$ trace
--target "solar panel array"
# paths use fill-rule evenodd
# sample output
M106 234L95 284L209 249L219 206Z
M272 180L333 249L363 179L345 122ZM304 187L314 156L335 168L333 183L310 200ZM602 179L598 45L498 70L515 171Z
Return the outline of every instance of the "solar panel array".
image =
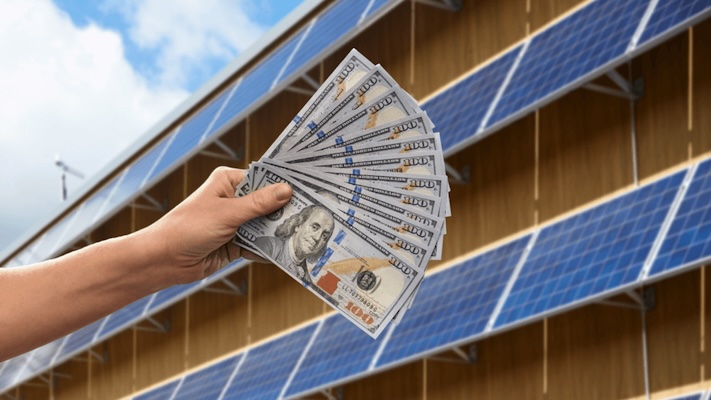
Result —
M547 28L535 34L522 45L509 50L485 66L468 75L451 88L429 99L421 107L432 116L440 131L445 155L449 155L481 139L490 133L622 64L645 49L644 45L667 38L693 23L711 15L711 0L631 0L627 1L609 0L598 0L589 3ZM471 108L467 104L477 104Z
M520 237L431 274L424 280L413 308L399 325L388 330L375 341L361 334L336 313L298 330L249 350L250 354L262 354L276 348L288 349L287 361L252 362L248 371L237 373L232 383L239 382L239 398L275 398L280 392L283 398L299 398L423 357L471 342L512 326L542 318L648 284L660 274L676 273L688 270L711 258L711 236L708 232L711 210L708 200L711 189L711 158L693 167L674 173ZM693 251L694 259L685 256L682 261L662 264L667 269L645 276L641 272L645 264L666 258L667 253L674 254L678 245L686 254L697 243L704 243L703 251ZM267 385L256 377L272 377ZM656 246L664 250L655 253ZM679 240L682 235L691 239Z
M632 209L655 209L643 220L652 224L643 234L625 236L626 224L620 225L619 230L602 232L593 240L614 242L586 254L593 264L572 262L570 255L583 245L570 239L561 248L555 244L567 235L559 232L590 229L593 216L622 222L631 210L607 206L540 231L540 244L535 247L518 275L513 273L514 257L498 259L470 261L469 268L492 264L508 272L475 280L469 285L493 285L486 299L476 299L483 308L476 311L468 308L466 295L458 305L446 304L447 299L429 299L459 312L474 314L463 326L449 325L452 321L422 318L437 311L414 308L401 326L387 333L365 370L365 359L354 360L335 373L306 376L297 372L289 382L288 395L302 393L334 380L339 381L474 337L503 326L534 318L570 304L577 304L632 284L640 267L641 255L649 249L670 205L670 198L682 173L670 177L650 191L656 200L646 201L637 194L616 203ZM423 105L438 123L447 153L471 142L532 107L538 106L629 56L643 44L660 39L710 14L710 1L637 0L626 2L599 0L585 6L480 69ZM53 257L101 223L209 142L208 138L228 128L267 97L278 85L298 77L323 50L323 40L330 35L329 44L338 43L382 9L399 1L366 1L338 2L318 16L243 77L85 201L51 227L4 266L23 265ZM206 281L173 288L141 300L127 308L55 342L45 350L32 352L0 364L0 392L28 379L178 299L214 281ZM690 196L702 196L708 182L699 178L708 168L703 165L682 205L656 260L650 278L686 268L709 259L708 225L693 226L696 220L684 213L700 213L704 205L690 202ZM422 289L419 297L434 296L431 286L455 273L456 267L435 276ZM302 363L306 371L330 363L309 352ZM435 323L430 331L420 332L414 319ZM610 258L621 244L638 248ZM510 294L505 289L507 276L517 278ZM524 249L527 240L518 240L513 255ZM333 321L324 325L324 335L339 322ZM555 59L567 66L565 71L556 71ZM547 261L565 261L553 267L544 267ZM505 292L506 303L492 301ZM598 271L604 271L604 278L592 279ZM435 329L444 328L448 333L439 335ZM576 289L561 290L573 282ZM682 257L678 245L687 247ZM52 360L44 365L36 360Z
M209 143L211 138L223 132L242 118L282 86L295 79L318 60L337 48L334 44L351 38L361 25L384 13L386 6L397 4L401 0L355 0L338 2L305 24L304 28L277 48L235 83L226 89L109 182L63 217L15 257L7 261L3 267L14 267L38 262L57 256L99 224L109 218ZM104 339L214 281L207 280L170 288L132 304L110 316L57 341L64 345L49 358L53 361L32 369L15 367L22 363L32 358L32 353L20 357L0 375L0 392L20 383ZM239 262L226 271L234 271Z

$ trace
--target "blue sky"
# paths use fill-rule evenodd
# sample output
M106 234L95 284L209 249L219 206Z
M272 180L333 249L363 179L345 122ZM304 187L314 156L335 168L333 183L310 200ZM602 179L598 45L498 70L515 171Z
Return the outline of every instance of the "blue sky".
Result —
M35 231L62 208L60 172L53 163L57 154L69 165L85 174L89 179L144 134L157 122L301 3L295 0L96 0L1 0L0 5L0 100L0 201L0 254L30 231ZM66 179L70 194L86 182L71 176Z

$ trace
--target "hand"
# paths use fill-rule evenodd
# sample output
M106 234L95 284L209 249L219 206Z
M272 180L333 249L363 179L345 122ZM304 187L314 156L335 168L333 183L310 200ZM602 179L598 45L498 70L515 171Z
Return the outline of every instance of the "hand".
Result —
M261 258L231 242L239 226L248 220L271 213L285 205L291 197L292 193L290 186L282 183L263 188L241 198L234 198L235 187L244 179L244 171L220 166L213 172L204 184L176 207L148 228L138 232L147 245L156 249L159 263L165 267L168 280L167 284L186 283L201 279L224 267L236 259L241 257L265 262Z

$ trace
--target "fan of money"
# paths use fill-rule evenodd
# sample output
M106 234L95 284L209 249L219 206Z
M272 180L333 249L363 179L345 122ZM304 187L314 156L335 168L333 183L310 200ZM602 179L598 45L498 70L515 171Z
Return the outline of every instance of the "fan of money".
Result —
M402 89L380 65L374 65L354 48L343 60L284 130L259 161L251 164L244 180L236 189L235 196L244 196L252 191L274 183L287 182L293 189L292 201L280 210L242 225L234 238L237 244L271 261L375 339L392 322L397 324L411 306L430 259L441 259L442 238L446 231L445 218L450 215L448 185L439 134L426 114L412 97Z

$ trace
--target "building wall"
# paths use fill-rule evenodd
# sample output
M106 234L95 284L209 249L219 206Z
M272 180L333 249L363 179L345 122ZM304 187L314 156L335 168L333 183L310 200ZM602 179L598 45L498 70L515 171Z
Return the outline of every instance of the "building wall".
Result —
M618 71L625 76L643 79L644 95L636 102L582 89L575 90L447 159L453 167L470 169L469 183L451 186L452 217L449 221L442 262L432 262L430 269L572 212L635 186L635 172L640 183L711 151L711 22L705 22L635 59ZM342 386L345 399L397 398L402 399L569 399L626 398L642 396L645 392L642 328L645 323L649 355L649 385L652 392L674 393L675 388L697 386L708 379L705 369L710 363L705 328L710 317L706 290L709 277L702 268L654 284L657 306L643 316L639 310L594 304L477 341L478 360L472 364L460 362L452 352L413 362ZM169 321L171 328L166 334L129 329L93 350L108 354L108 361L69 361L55 370L73 378L56 380L55 399L100 399L124 396L157 384L185 371L283 332L329 312L329 308L273 265L252 264L228 277L233 283L246 283L249 292L243 296L200 292L156 315L156 321ZM386 68L400 84L421 101L583 3L573 0L466 0L461 11L455 13L406 1L309 72L322 80L353 46ZM172 207L198 186L218 164L244 168L259 157L308 98L283 92L224 135L222 141L245 156L239 161L226 161L203 156L194 157L149 192ZM129 208L96 230L91 237L96 240L137 230L161 217L158 212ZM26 399L49 398L48 390L26 384L16 391ZM606 77L596 83L612 85ZM625 295L616 300L630 301Z

